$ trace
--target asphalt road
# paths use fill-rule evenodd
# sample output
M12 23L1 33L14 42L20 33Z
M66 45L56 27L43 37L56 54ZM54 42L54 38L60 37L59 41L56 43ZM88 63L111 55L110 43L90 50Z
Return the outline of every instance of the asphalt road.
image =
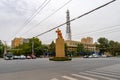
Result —
M4 60L0 59L0 80L120 80L120 58L84 58L73 58L72 61L57 61L59 62L53 61L49 61L49 59L47 58L39 58L41 59L19 60Z

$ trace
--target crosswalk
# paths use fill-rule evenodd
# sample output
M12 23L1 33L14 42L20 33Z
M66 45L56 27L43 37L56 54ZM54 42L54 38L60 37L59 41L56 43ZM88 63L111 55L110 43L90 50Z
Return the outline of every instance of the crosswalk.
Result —
M53 78L49 80L120 80L120 75L115 75L118 74L114 72L114 73L107 72L107 73L95 71L87 71L83 72L80 72L76 74L72 74L60 76L59 78Z

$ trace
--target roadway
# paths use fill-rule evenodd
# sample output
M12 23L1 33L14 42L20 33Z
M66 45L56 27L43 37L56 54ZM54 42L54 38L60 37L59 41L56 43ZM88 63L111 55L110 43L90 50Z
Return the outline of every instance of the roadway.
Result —
M4 60L0 59L0 80L120 80L120 58L73 58L72 61L57 61L59 62L53 61L49 61L49 59L47 58L41 58L37 59L33 59L27 60L29 59L23 60Z

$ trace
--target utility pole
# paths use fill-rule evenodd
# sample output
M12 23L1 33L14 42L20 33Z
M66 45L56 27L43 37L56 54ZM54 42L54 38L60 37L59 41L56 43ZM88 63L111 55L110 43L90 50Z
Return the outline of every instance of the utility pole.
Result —
M32 40L32 55L34 55L34 37Z
M7 52L7 48L6 41L4 41L5 45L4 46L4 54L8 53Z

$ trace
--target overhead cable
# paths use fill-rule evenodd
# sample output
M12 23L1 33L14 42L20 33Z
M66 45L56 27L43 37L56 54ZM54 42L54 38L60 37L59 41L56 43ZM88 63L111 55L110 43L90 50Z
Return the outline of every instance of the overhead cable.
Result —
M35 30L35 27L39 26L39 25L50 17L52 16L60 10L65 6L73 0L70 0L56 10L48 16L42 20L37 24L31 28L26 31L26 32L21 35L23 35L27 33L32 30L33 30L33 27Z
M109 2L98 7L92 10L81 15L77 17L72 19L69 21L59 25L60 26L55 27L44 32L35 36L36 37L40 36L47 33L51 31L64 25L68 23L69 22L71 22L80 18L91 13L95 11L108 5L111 3L112 3L117 0L113 0Z
M26 20L22 26L22 27L19 28L12 37L13 37L26 27L36 16L40 13L40 10L41 12L43 8L44 9L48 4L51 0L49 0L47 3L47 0L45 0L37 9L35 13L34 13ZM42 6L43 6L43 7L42 8Z

